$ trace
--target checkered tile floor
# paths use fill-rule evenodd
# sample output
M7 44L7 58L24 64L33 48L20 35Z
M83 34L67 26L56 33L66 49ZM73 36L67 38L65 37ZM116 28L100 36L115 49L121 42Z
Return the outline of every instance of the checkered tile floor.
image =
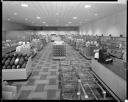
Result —
M17 99L20 100L24 100L28 99L35 100L59 100L60 98L60 91L58 85L58 77L59 61L57 60L53 60L52 57L52 45L50 44L48 44L44 49L37 54L33 60L32 67L32 73L28 79L29 80L23 81L10 81L9 84L17 86ZM87 60L86 60L75 51L69 46L67 44L66 53L67 53L66 60L75 60L80 62L81 63L86 61L87 63Z

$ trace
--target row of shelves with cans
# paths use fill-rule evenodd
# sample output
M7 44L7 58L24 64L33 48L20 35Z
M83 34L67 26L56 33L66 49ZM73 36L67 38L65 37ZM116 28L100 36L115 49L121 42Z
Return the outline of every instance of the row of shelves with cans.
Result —
M72 46L73 46L73 48L77 50L81 50L82 48L82 51L86 49L88 50L89 49L93 47L91 46L96 46L96 49L98 45L99 46L98 49L101 45L106 46L107 46L108 50L109 50L110 54L118 58L123 59L124 51L126 54L126 37L118 37L102 36L87 36L83 35L85 36L79 37L77 39L77 36L73 37L75 36L67 38L67 40L66 40L68 43L69 44ZM87 53L90 51L86 51ZM95 54L91 54L91 56L93 55ZM84 52L79 51L82 53ZM79 41L79 42L77 41L78 39ZM92 50L91 52L93 53ZM82 40L79 40L80 39Z

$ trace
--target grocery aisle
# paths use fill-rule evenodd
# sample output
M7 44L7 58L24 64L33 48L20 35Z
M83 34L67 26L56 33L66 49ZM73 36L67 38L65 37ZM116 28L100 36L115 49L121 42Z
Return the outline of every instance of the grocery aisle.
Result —
M58 77L59 61L57 60L53 60L52 57L52 45L50 44L48 44L43 50L39 52L37 56L33 59L32 68L33 69L32 73L27 81L20 81L10 82L8 83L17 86L17 98L18 100L23 99L28 99L51 100L49 99L55 100L53 99L58 100L60 96L60 92L58 88ZM70 46L66 45L66 54L67 52L66 60L72 60L79 61L79 63L83 63L87 62L77 51L73 50Z

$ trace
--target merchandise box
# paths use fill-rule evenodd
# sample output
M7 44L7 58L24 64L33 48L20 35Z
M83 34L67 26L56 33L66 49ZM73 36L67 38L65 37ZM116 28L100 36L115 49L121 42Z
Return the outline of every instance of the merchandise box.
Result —
M29 78L28 77L31 73L32 72L31 67L32 64L31 57L29 57L28 61L25 68L13 69L2 69L2 80L21 80Z

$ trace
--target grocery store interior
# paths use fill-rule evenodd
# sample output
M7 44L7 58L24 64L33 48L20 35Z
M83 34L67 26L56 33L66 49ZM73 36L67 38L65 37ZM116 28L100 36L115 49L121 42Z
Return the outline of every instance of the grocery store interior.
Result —
M96 100L100 101L107 100L122 102L127 99L126 95L127 65L126 53L127 47L126 48L127 40L127 33L126 26L127 18L126 14L127 10L127 0L122 0L122 2L115 1L109 2L108 1L104 2L75 1L52 1L54 2L46 1L3 1L2 4L2 77L1 75L2 83L2 99L5 100Z

